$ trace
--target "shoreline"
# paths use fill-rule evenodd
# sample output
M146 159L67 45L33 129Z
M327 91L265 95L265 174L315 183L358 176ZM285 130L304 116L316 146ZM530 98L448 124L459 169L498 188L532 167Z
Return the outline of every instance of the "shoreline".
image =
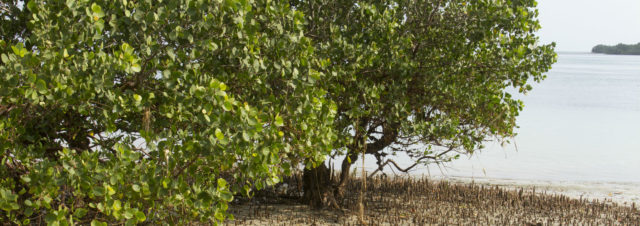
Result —
M496 186L507 189L518 189L522 188L539 192L545 192L549 194L553 194L564 195L570 198L596 200L601 202L614 203L620 205L631 206L634 202L636 206L640 206L640 182L630 181L568 180L544 179L525 179L505 178L482 176L464 176L444 173L444 172L429 174L421 173L395 174L387 172L387 177L397 179L409 178L416 179L426 179L434 181L446 181L459 184L469 184L473 183L486 186ZM355 173L355 178L360 178L360 169L357 165L354 169ZM376 176L382 175L378 173ZM371 169L366 170L371 172Z
M507 179L503 178L471 177L445 176L440 177L430 177L434 180L445 180L450 182L463 184L470 183L481 184L487 186L496 186L507 189L518 189L523 188L527 190L534 190L537 192L544 192L548 194L553 194L564 195L571 198L580 199L596 200L600 202L611 203L615 203L619 205L630 206L635 203L636 206L640 205L640 183L628 182L608 182L586 181L564 181L542 180Z

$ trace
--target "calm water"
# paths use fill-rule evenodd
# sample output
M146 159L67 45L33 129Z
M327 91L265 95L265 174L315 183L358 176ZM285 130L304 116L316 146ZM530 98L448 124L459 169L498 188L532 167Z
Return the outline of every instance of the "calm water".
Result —
M458 176L477 176L497 178L562 181L623 182L640 182L640 56L617 56L573 53L560 53L558 61L553 67L545 81L535 85L533 91L521 97L525 104L525 108L518 119L519 128L515 143L518 149L513 145L502 147L496 144L489 144L487 149L470 158L452 163L446 173Z
M581 53L559 53L558 61L542 83L534 85L534 89L529 94L519 96L525 102L525 108L518 119L519 128L515 143L503 147L498 144L487 144L487 148L474 156L466 157L446 165L444 168L436 166L423 167L412 172L415 175L427 174L452 178L469 178L499 182L510 181L521 184L539 180L543 184L559 184L591 187L601 189L611 197L612 193L626 195L635 193L640 194L640 56L616 56ZM374 169L374 160L367 158L367 170ZM408 164L407 159L400 157L400 161ZM621 185L624 191L616 190Z

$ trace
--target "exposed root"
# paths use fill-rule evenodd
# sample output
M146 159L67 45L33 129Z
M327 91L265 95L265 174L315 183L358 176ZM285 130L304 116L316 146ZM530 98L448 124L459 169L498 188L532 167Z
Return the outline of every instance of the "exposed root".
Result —
M538 191L522 189L508 190L492 186L484 186L476 184L454 184L444 181L431 181L427 179L389 178L376 177L367 179L367 189L362 206L358 205L361 182L352 179L345 190L345 200L340 200L344 206L349 208L345 211L337 211L329 208L313 209L306 205L293 202L282 204L275 202L260 202L250 201L242 203L235 202L230 208L230 212L235 215L237 220L229 222L229 225L361 225L359 214L360 208L367 208L362 219L372 225L419 225L464 224L496 225L636 225L640 220L640 211L635 203L630 206L621 206L615 203L609 204L597 200L573 199L562 195L542 193Z

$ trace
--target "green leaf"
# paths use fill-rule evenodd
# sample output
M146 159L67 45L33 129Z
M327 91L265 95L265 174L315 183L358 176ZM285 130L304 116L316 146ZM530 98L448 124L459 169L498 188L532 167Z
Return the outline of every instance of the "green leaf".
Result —
M142 97L140 95L136 94L134 94L133 97L136 103L136 104L140 104L141 100L142 102Z
M278 114L275 119L275 125L279 127L282 127L284 124L282 117L281 118Z
M167 55L169 56L171 60L175 60L176 56L173 49L171 48L167 48Z
M137 222L137 220L135 219L130 219L125 222L125 226L135 226Z
M91 9L93 13L94 19L94 20L98 21L96 20L105 16L104 12L102 10L101 6L100 6L95 3L94 2L91 6Z
M215 218L221 221L224 220L224 216L222 212L218 211L216 211L214 215Z
M92 190L93 195L98 196L104 196L105 192L105 189L101 186L94 186Z
M21 57L24 57L28 51L25 49L22 43L15 44L17 45L11 47L14 53L15 54Z
M134 50L128 43L124 43L121 45L121 49L126 56L129 56L133 54Z
M214 42L210 42L209 45L209 49L210 51L214 51L218 49L218 45Z
M31 83L33 83L37 81L37 77L36 74L30 73L29 73L27 77L27 81Z
M231 111L233 109L233 105L230 100L224 100L223 104L222 108L223 106L223 110L227 111Z
M231 192L227 191L222 191L220 194L221 201L222 200L226 202L231 202L233 199L233 194Z
M76 4L76 0L66 0L66 4L68 8L73 8Z
M225 137L221 130L218 128L216 128L214 133L217 139L219 140L223 140Z
M43 197L43 201L47 204L51 203L52 199L47 195Z
M138 210L132 209L131 208L124 211L123 216L126 218L124 219L129 219L133 218L135 214L137 211Z
M91 221L91 226L107 226L107 223L99 221L94 219L94 220Z
M97 20L95 24L95 28L99 33L103 31L104 29L104 22L101 18L100 20Z
M113 210L118 211L122 209L121 203L122 202L118 200L114 200L114 201L112 205Z
M141 69L140 65L136 63L137 64L132 64L131 67L131 71L135 73L140 72L141 70Z
M108 185L106 186L107 194L109 195L113 195L117 192L110 186Z
M140 211L137 211L135 214L135 216L139 223L140 222L144 222L146 220L146 216L145 216L144 212Z
M225 180L222 178L218 178L217 181L217 185L219 189L222 188L226 188L227 184L226 180Z
M29 11L34 12L35 12L36 8L37 7L35 2L33 0L29 0L31 1L28 1L27 5L27 9L29 9Z
M249 140L250 142L250 137L248 133L243 131L242 134L242 136L243 140L248 142Z
M52 225L54 224L59 225L57 221L55 220L57 220L56 215L55 215L52 213L47 213L45 217L45 221L48 225Z
M77 208L74 212L74 216L78 218L83 218L87 213L88 212L87 209L83 208Z
M39 93L43 94L47 93L48 89L45 81L41 79L38 79L36 82L36 87Z
M24 215L28 217L30 217L33 213L34 212L33 208L29 207L25 208L24 209Z
M162 184L163 188L166 188L164 189L168 188L168 187L171 182L172 181L168 178L164 178L162 181Z
M133 183L132 188L135 192L139 192L140 190L140 186L136 184L134 184Z
M27 175L22 175L24 176L21 176L22 182L23 180L26 184L27 183L31 182L31 178Z

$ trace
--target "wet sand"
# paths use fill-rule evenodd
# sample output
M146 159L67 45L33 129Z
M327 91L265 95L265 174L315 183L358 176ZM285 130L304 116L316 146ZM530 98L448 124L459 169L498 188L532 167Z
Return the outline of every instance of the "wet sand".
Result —
M583 198L572 198L556 192L543 191L539 188L531 187L518 188L490 185L476 182L399 178L392 179L380 177L368 180L365 198L365 221L370 225L431 225L435 224L528 225L640 225L640 211L634 203L625 205L614 202ZM300 191L293 186L280 186L264 192L250 200L239 198L230 206L229 212L235 215L235 220L225 222L226 225L360 225L358 220L357 199L361 186L358 180L349 184L347 196L342 205L345 210L325 209L314 209L302 204L296 197ZM276 194L285 195L276 198Z

